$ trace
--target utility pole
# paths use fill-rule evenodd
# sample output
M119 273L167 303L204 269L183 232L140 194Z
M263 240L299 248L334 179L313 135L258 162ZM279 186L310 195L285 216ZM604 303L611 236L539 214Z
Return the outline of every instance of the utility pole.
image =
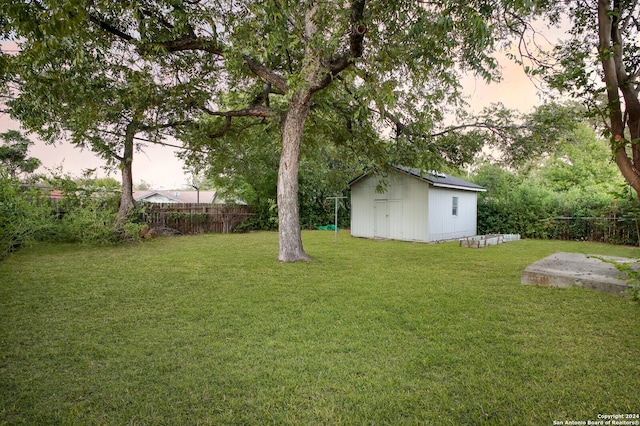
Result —
M199 193L200 191L198 186L194 185L189 185L192 187L195 189L196 189L197 195L196 193L197 197L196 201L199 205L200 200L199 197Z

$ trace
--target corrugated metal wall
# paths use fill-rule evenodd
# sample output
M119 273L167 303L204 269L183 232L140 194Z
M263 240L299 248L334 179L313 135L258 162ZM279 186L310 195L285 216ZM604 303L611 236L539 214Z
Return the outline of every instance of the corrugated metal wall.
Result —
M364 178L352 186L351 191L352 214L351 219L351 232L352 236L371 238L377 237L413 241L427 241L428 233L427 221L428 185L421 181L405 175L398 174L389 177L387 191L383 193L375 192L378 180L370 176Z
M430 208L429 215L429 241L435 241L452 239L476 235L477 227L477 193L469 191L462 191L440 188L431 188L429 195ZM454 216L452 211L453 197L458 197L457 216Z
M404 174L394 174L388 178L387 190L383 193L376 192L377 178L368 175L351 186L351 234L356 237L375 238L387 238L410 241L421 241L426 242L458 238L476 235L477 201L477 194L473 192L430 187L429 183ZM452 215L452 200L453 196L458 197L457 217Z

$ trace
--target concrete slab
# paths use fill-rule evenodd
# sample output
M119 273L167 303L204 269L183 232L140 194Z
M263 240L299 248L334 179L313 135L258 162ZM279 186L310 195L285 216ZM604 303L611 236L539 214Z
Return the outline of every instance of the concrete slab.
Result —
M521 285L538 285L563 288L577 286L617 295L628 296L626 290L630 287L620 278L622 273L613 265L589 255L559 252L528 266L523 272L521 278ZM637 259L603 256L597 256L610 260L633 263L639 265Z

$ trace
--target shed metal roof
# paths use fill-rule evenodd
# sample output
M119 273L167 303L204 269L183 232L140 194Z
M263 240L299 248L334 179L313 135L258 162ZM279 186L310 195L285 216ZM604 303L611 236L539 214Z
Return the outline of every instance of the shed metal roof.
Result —
M420 179L436 187L462 190L466 191L481 192L487 191L486 188L453 176L436 172L431 172L423 173L420 169L401 166L392 166L392 168L401 173L404 173L416 178ZM371 172L367 172L349 182L349 186L351 186Z

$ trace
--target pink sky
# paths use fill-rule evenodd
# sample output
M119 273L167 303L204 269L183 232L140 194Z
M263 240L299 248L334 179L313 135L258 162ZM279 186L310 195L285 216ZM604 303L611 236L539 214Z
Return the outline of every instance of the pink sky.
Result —
M528 112L536 105L540 103L535 86L525 74L521 67L505 59L501 61L503 82L486 85L483 81L468 76L463 83L465 94L474 110L478 111L492 103L502 102L506 107ZM134 185L144 181L148 183L155 189L184 189L190 179L184 174L182 162L175 156L177 149L154 145L146 148L144 153L138 153L134 156L133 169ZM86 169L97 169L97 176L109 175L103 170L104 162L89 150L82 151L67 143L60 143L55 146L47 145L33 137L35 144L29 153L43 162L43 167L39 171L44 172L48 169L62 168L65 173L78 176ZM0 113L0 132L10 129L20 130L19 123L9 119L6 114ZM110 176L120 180L119 173L111 172Z
M183 189L187 184L188 179L184 175L182 162L174 154L178 151L172 148L159 146L151 146L143 152L134 154L133 169L134 185L144 181L148 183L155 189ZM110 176L120 181L120 176L118 171L107 172L103 168L107 163L89 150L81 150L68 143L59 143L55 145L48 145L39 140L36 136L32 135L28 137L35 143L30 150L30 155L41 160L43 164L38 171L46 173L48 169L57 169L61 167L64 173L79 177L85 169L95 169L98 177ZM0 132L11 129L20 130L19 123L9 119L5 114L0 114Z

